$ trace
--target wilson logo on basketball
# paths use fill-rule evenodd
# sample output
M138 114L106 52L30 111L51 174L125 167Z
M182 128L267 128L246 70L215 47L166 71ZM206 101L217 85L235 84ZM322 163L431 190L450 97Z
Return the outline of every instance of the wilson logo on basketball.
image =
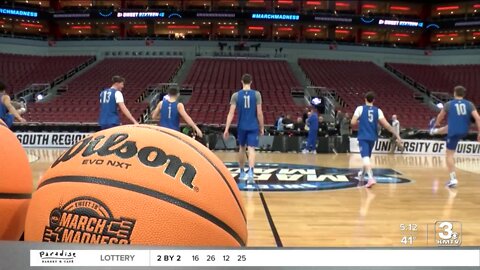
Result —
M108 137L101 135L94 137L89 137L84 139L68 150L53 163L51 167L52 168L79 155L83 157L82 165L102 165L125 169L129 169L132 165L131 163L112 160L107 160L108 156L114 155L121 159L126 160L136 157L143 165L150 167L159 167L168 164L163 172L173 178L178 174L181 168L183 168L181 175L181 182L190 189L194 189L193 182L197 173L196 169L191 164L182 162L180 158L174 155L167 155L162 149L151 146L145 147L138 149L136 142L128 139L130 134L124 133L114 133ZM96 154L99 158L87 159Z
M56 208L51 211L49 226L46 226L43 235L43 242L50 242L78 243L99 244L130 244L130 237L134 228L136 220L122 217L117 219L113 217L111 211L107 208L105 204L98 200L90 197L79 197L70 201L60 208Z

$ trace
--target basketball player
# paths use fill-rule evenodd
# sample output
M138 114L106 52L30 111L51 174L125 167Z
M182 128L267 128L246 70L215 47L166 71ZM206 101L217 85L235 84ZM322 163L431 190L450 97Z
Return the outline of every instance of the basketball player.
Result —
M473 117L477 126L479 132L477 138L480 142L480 117L473 103L463 98L466 96L466 89L462 86L456 86L454 89L454 99L446 103L436 118L435 126L439 126L446 115L447 117L448 126L440 128L433 128L430 133L433 135L438 134L447 134L446 147L446 156L447 166L450 176L449 182L447 183L447 187L452 188L456 187L459 184L456 176L455 169L454 155L459 141L468 135L470 125L471 117Z
M187 124L191 126L195 130L195 134L200 137L203 137L202 131L198 127L187 113L183 104L178 102L179 92L178 88L174 87L170 87L168 90L168 96L166 99L165 97L160 101L155 109L152 113L152 119L158 119L160 116L159 126L175 130L180 132L180 128L179 115L183 118Z
M11 101L10 97L6 92L6 87L4 83L0 81L0 118L5 126L9 127L9 128L13 125L14 119L14 118L21 122L26 122L26 121L21 115L21 113L25 111L20 108L16 109L15 106L19 107L19 103L14 103L16 102Z
M301 152L305 154L309 153L316 154L316 145L318 134L319 127L319 123L317 109L318 108L314 107L311 110L307 119L307 124L309 128L308 132L306 148Z
M399 135L393 127L388 122L385 118L383 112L378 108L373 105L375 99L375 95L372 91L365 94L365 105L357 107L351 122L352 126L359 124L358 131L358 141L361 155L363 162L363 169L358 173L360 181L364 181L365 174L368 174L369 179L365 187L369 188L376 184L376 181L373 175L370 159L374 145L378 138L378 123L379 123L397 138L397 142L401 143L401 139Z
M255 149L258 145L259 139L259 133L262 137L264 133L264 121L262 107L262 98L260 92L251 89L252 77L250 74L243 74L241 81L244 89L242 89L232 95L230 103L230 109L226 121L224 136L226 140L229 136L229 129L236 110L238 113L238 123L237 128L239 149L238 160L239 160L240 174L239 179L249 181L246 183L253 183L254 175L253 176L255 161ZM248 164L249 168L247 174L244 170L246 150L248 146Z
M138 123L131 114L127 107L125 106L122 91L124 87L125 79L120 76L113 76L112 79L113 85L109 88L101 91L100 96L100 109L99 124L102 130L121 125L117 107L121 110L124 115L134 124L137 125Z

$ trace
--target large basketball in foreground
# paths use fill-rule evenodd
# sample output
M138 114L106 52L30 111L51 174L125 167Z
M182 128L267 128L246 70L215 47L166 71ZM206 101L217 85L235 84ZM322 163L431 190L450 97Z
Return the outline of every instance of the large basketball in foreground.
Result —
M0 125L0 240L19 240L23 232L28 205L33 187L32 182L32 175L27 155L16 137L7 127Z
M141 125L139 126L121 126L96 133L78 143L59 157L45 173L33 197L28 212L25 231L25 240L30 241L87 243L96 244L125 244L175 246L221 246L228 247L245 246L247 239L245 213L239 191L234 180L221 160L205 147L187 136L171 130L152 126Z

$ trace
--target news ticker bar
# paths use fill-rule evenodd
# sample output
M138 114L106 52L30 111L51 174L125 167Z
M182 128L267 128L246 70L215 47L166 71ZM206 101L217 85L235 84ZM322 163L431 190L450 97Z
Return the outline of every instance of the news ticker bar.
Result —
M263 250L238 250L30 250L30 266L90 266L94 267L109 266L200 266L258 266L265 267L288 266L353 266L380 267L401 266L407 267L414 266L427 266L434 267L438 266L471 267L480 267L480 250L428 250L412 249L382 250L378 249L370 250L293 250L285 249Z

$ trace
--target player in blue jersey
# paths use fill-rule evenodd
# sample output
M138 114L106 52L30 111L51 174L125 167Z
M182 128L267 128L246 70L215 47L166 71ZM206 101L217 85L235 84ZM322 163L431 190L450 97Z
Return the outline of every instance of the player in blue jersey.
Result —
M250 74L243 74L241 81L244 89L242 89L232 95L230 103L230 109L227 117L224 135L225 140L229 137L229 129L234 117L235 111L238 113L237 136L239 147L238 162L239 160L240 173L239 180L248 180L249 183L252 183L254 179L255 149L258 145L259 139L259 135L263 137L264 131L264 121L262 107L262 98L260 92L251 89L252 77ZM245 163L246 149L248 146L248 161L249 169L247 174L244 169Z
M17 111L17 110L14 106L13 102L11 101L10 97L6 92L6 86L4 83L0 82L0 119L2 120L3 124L10 128L13 124L14 120L14 118L21 122L26 122L26 121L21 115L21 110Z
M360 181L364 181L365 174L368 174L368 181L365 187L369 188L376 184L372 169L370 160L373 148L378 138L378 123L379 123L397 138L397 145L402 143L400 136L396 132L396 131L388 122L385 118L383 112L378 108L373 105L375 99L375 95L372 91L365 94L365 105L357 107L351 121L352 127L358 123L358 134L357 138L359 144L360 152L363 162L363 169L358 173Z
M313 107L309 113L308 116L306 124L307 124L309 128L308 132L306 148L301 152L303 153L311 153L315 154L316 152L316 146L318 134L319 126L319 122L317 108Z
M186 123L192 127L195 131L196 136L203 137L202 131L198 127L193 121L186 111L184 105L178 101L179 96L179 92L178 88L174 87L170 87L168 90L168 96L166 96L160 101L155 109L152 113L152 119L158 119L160 116L159 126L175 130L180 132L180 116L184 119Z
M450 179L446 186L450 188L458 186L458 182L455 171L455 166L454 155L459 141L468 135L472 116L476 124L479 132L477 138L480 142L480 117L473 103L463 98L466 96L466 89L462 86L456 86L454 89L454 99L446 103L438 115L435 122L435 126L439 126L445 117L447 116L448 125L441 128L432 128L430 132L432 135L437 134L447 134L446 147L446 155L447 167L450 175Z
M117 108L119 108L126 117L134 124L138 124L138 123L131 114L124 102L124 98L122 92L125 83L125 79L120 76L113 76L112 80L113 84L111 87L100 92L100 107L99 124L102 130L121 125L120 124L120 119Z

